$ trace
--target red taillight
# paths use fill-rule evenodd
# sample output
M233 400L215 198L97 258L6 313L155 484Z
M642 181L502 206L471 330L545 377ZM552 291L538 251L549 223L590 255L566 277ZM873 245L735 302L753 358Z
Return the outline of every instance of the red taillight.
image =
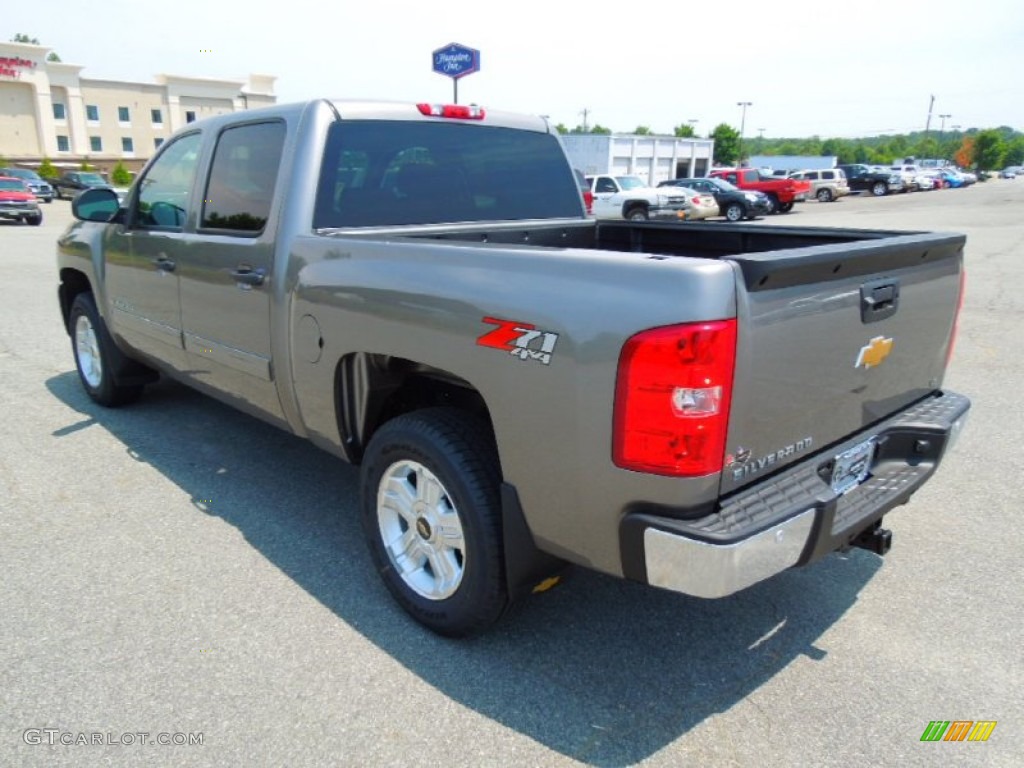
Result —
M583 197L587 214L592 214L592 210L594 197L593 193L589 190L583 190Z
M617 466L634 471L673 476L700 476L722 471L735 360L736 320L731 319L651 329L631 337L624 345L620 356L616 389L613 437L613 461Z
M485 115L484 109L475 105L436 104L422 103L418 103L417 107L421 114L428 116L461 119L465 119L482 120Z
M947 369L951 361L959 329L959 320L965 297L966 279L966 270L962 265L959 280L959 293L957 305L946 355L945 364Z

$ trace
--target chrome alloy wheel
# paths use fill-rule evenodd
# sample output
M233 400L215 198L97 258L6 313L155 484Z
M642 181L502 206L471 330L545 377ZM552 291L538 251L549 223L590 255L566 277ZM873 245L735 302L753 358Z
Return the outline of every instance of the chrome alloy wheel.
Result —
M75 352L80 371L87 384L94 389L101 385L103 376L102 362L95 328L88 317L84 314L79 314L75 324Z
M430 600L443 600L454 594L462 582L465 566L465 542L461 521L450 495L438 478L423 465L415 461L403 460L390 465L381 477L377 497L377 520L382 542L393 567L407 585L420 596Z

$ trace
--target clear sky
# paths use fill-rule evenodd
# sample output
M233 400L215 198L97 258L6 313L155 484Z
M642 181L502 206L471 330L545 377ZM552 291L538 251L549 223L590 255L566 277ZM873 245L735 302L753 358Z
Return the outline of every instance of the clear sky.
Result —
M847 3L812 0L753 2L521 0L501 3L404 0L329 3L310 0L169 0L165 2L134 0L6 0L0 20L0 39L24 33L53 48L65 62L84 65L83 77L150 82L159 73L217 78L245 78L249 73L274 74L280 103L324 96L422 101L451 101L453 81L431 71L431 51L453 41L481 50L481 71L459 80L459 102L550 116L571 128L587 119L623 133L643 124L662 134L693 118L700 136L722 121L740 128L742 101L748 102L744 135L848 137L924 129L931 95L936 96L931 127L950 126L1024 128L1024 2L1020 0L863 0Z

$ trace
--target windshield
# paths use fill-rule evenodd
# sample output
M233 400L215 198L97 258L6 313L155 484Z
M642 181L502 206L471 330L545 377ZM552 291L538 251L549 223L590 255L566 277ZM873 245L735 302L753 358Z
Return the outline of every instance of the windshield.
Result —
M712 178L708 180L718 188L724 191L739 191L738 187L723 179L717 178Z
M622 190L628 190L646 187L644 182L639 177L631 176L617 176L616 178Z
M27 189L23 182L13 179L0 179L0 190L27 192Z
M107 182L103 179L103 177L96 173L82 173L78 175L81 182L90 185L106 185Z

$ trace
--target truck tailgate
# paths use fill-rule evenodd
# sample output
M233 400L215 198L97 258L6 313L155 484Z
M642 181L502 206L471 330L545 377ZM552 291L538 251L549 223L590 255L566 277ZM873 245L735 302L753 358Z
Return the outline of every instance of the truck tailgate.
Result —
M737 360L721 490L724 495L826 449L936 391L941 385L954 331L962 284L963 235L906 233L857 242L729 257L739 271Z

